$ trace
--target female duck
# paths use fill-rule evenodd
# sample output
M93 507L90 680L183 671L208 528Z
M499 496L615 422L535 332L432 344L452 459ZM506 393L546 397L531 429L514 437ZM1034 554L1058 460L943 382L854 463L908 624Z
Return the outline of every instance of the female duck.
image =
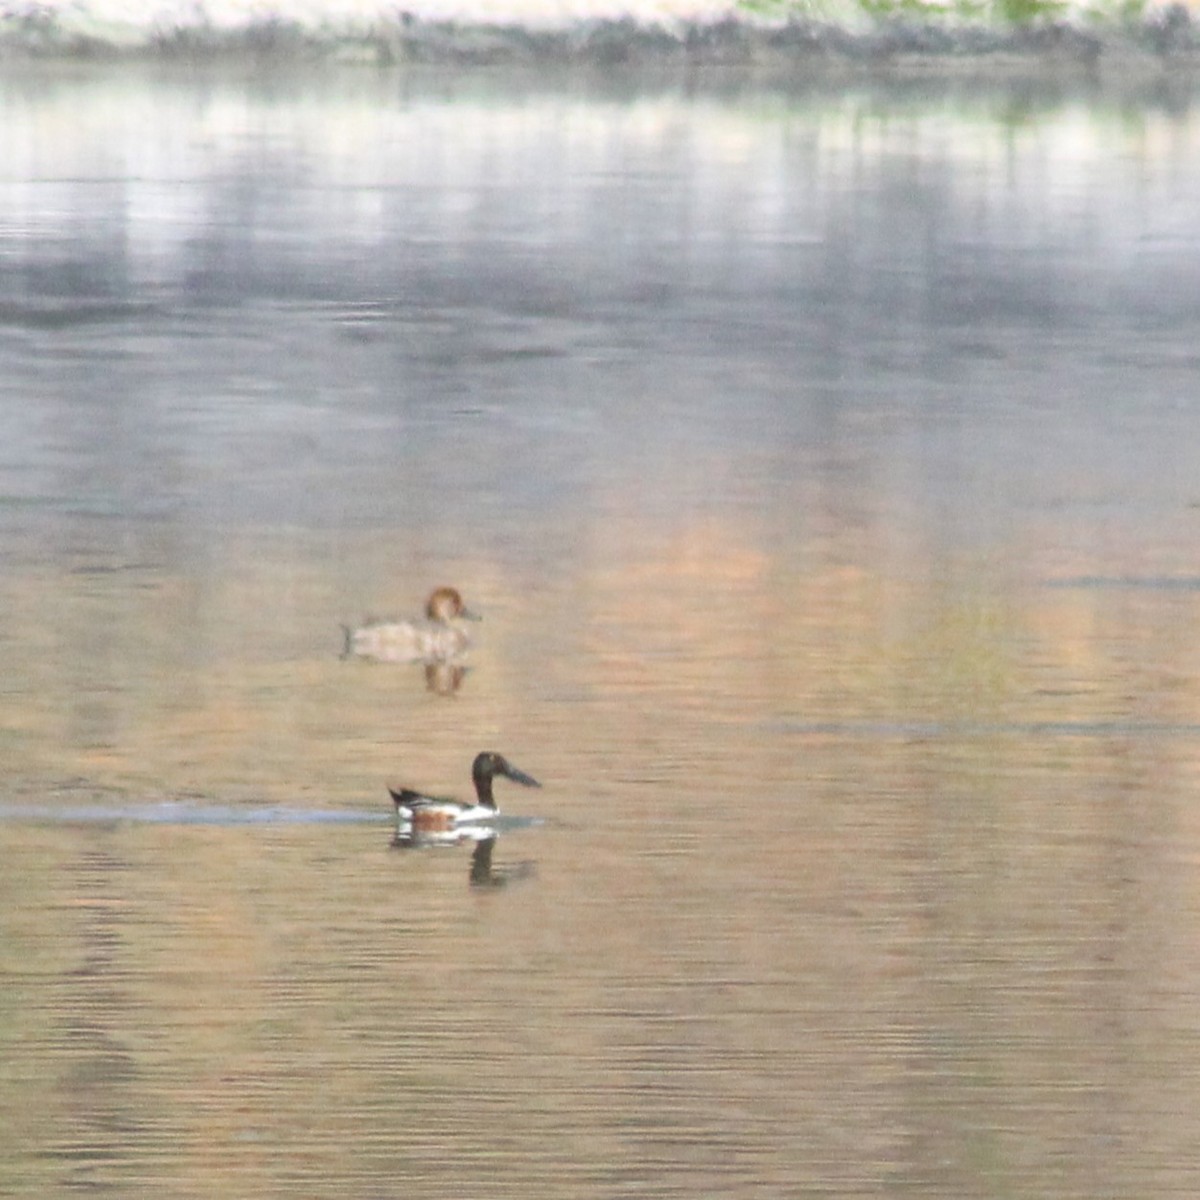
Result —
M453 659L465 652L472 640L461 622L481 620L479 616L467 609L459 592L453 587L439 587L432 592L426 604L426 620L402 621L369 619L358 628L343 627L345 638L343 657L351 656L392 663L415 662L436 663Z
M407 788L388 789L395 805L398 825L409 824L414 830L437 831L451 830L465 824L490 821L498 815L492 788L493 779L499 775L528 787L541 787L540 783L508 762L502 755L494 752L481 752L474 760L472 771L477 800L474 804L451 798L429 796Z

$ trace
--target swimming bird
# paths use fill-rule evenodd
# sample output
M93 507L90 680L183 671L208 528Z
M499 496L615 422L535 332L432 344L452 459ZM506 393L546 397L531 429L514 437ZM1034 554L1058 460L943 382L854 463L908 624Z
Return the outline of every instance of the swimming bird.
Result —
M470 644L471 637L461 622L481 620L479 616L467 608L459 591L453 587L443 586L435 589L427 600L424 620L368 619L358 628L343 626L344 640L343 657L356 657L391 663L419 662L436 663L451 660L463 654Z
M452 831L462 825L491 821L499 814L493 795L493 778L502 776L528 787L541 787L539 782L510 763L500 753L487 751L477 755L473 764L472 773L477 799L475 804L452 798L430 796L407 788L388 789L396 808L397 826L410 825L412 830L432 831Z

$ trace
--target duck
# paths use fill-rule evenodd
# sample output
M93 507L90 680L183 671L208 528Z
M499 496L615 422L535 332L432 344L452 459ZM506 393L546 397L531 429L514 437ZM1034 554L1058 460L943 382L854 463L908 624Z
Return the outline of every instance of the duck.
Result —
M400 620L368 618L358 627L343 626L344 641L343 658L355 657L393 663L423 662L427 664L449 661L460 657L470 645L471 637L461 622L482 620L480 616L468 609L459 591L455 587L441 586L434 589L427 599L424 620Z
M474 758L472 775L476 792L475 804L453 798L431 796L408 788L388 789L395 806L397 827L408 826L413 831L436 832L452 832L462 827L493 821L499 812L493 796L493 781L496 776L502 776L527 787L541 788L538 781L509 762L503 755L493 751L483 751Z

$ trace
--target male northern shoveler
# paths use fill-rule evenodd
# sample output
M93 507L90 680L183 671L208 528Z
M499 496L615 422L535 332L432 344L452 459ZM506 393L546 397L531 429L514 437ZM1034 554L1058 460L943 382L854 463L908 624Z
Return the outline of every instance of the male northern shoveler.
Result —
M343 626L345 640L343 657L358 657L383 662L416 662L435 663L453 659L465 652L472 640L462 622L482 619L467 608L460 593L453 587L439 587L431 593L426 603L425 620L398 620L369 618L358 628Z
M430 796L407 788L389 789L396 811L397 825L409 825L412 829L431 832L454 830L461 825L492 820L499 814L493 796L492 780L499 775L528 787L541 787L540 783L508 762L500 753L482 751L474 760L472 772L477 798L475 805L456 799Z

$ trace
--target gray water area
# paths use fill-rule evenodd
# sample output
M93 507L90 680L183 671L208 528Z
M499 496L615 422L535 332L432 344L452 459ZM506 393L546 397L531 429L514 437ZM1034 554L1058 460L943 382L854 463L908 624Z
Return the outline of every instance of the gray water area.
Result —
M1200 129L1192 86L1033 79L782 82L747 74L201 69L29 65L0 77L0 346L0 1193L381 1197L1160 1197L1196 1195L1200 1061L1200 645L1197 630L1200 511ZM503 750L543 788L496 787L508 823L493 841L396 849L388 784L466 795L477 750ZM341 626L370 613L418 613L432 586L448 583L484 616L463 662L434 667L343 659Z

